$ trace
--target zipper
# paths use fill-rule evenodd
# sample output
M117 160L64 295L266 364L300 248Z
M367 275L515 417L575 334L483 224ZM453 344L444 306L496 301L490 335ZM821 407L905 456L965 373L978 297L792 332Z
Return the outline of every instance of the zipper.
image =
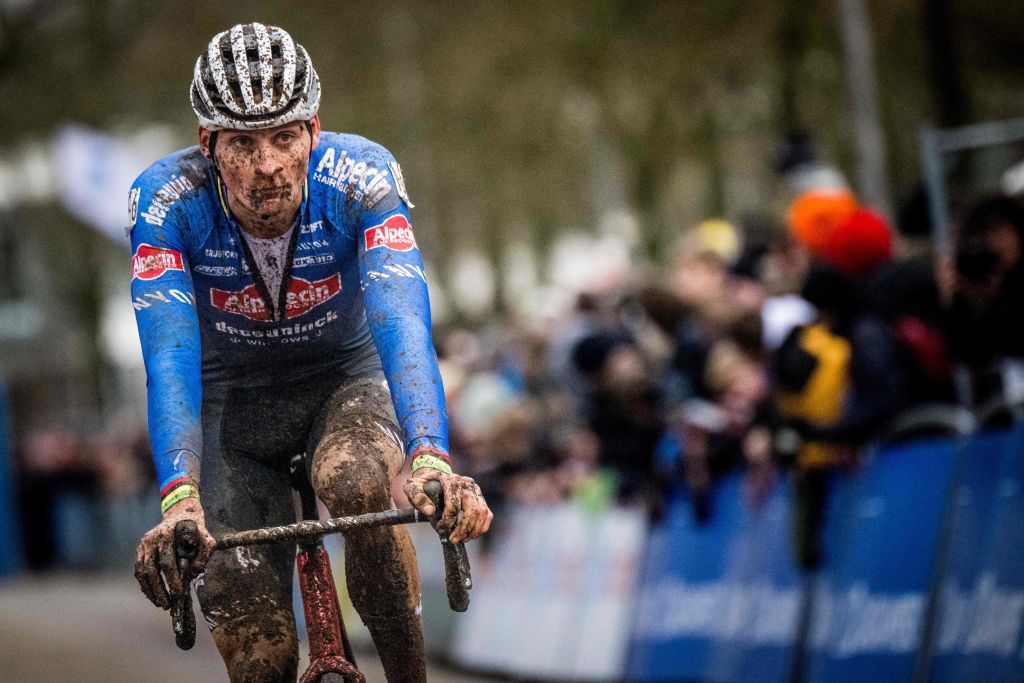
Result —
M269 290L263 278L260 270L244 236L239 233L238 238L242 251L243 256L247 264L255 286L261 298L268 309L270 321L278 321L277 310L274 301L270 295ZM284 278L282 278L281 290L284 292L286 285ZM235 226L238 231L242 230L239 226Z
M219 174L216 174L218 194L222 210L229 224L235 231L245 261L253 278L253 283L268 310L270 321L279 322L286 318L287 296L292 275L293 262L298 240L301 233L302 220L305 215L308 204L308 178L303 181L303 198L299 208L286 256L278 300L275 302L271 295L245 238L241 233L242 229L228 208Z

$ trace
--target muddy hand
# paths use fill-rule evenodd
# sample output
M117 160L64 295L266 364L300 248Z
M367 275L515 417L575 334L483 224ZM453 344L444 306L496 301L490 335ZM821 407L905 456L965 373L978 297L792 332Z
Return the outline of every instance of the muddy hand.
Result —
M190 573L194 576L202 572L213 549L214 539L206 530L203 513L199 501L193 498L186 498L171 507L164 513L162 521L143 536L137 547L135 567L135 576L143 592L150 601L165 610L170 608L172 598L179 596L188 588L178 568L174 550L174 529L177 522L186 519L193 519L199 527L199 547L195 558L190 564Z
M439 528L452 530L448 540L452 543L464 542L475 539L487 532L494 517L486 502L479 487L472 478L454 474L449 475L432 468L425 467L417 470L405 484L404 491L413 506L429 516L435 513L434 505L424 491L423 486L427 481L436 480L441 483L445 502L443 515L439 523Z

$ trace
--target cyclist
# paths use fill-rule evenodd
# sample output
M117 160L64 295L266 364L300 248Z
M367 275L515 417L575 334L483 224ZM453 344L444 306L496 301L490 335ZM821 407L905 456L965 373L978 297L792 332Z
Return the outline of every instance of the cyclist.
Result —
M385 148L361 137L322 131L317 113L321 86L306 51L280 28L250 22L217 34L196 62L190 100L199 122L199 144L158 160L136 180L130 192L132 296L147 369L150 433L160 486L163 520L139 542L135 572L146 597L164 609L185 587L173 563L172 532L177 520L195 519L202 533L195 590L232 681L295 680L298 651L291 595L294 548L278 545L211 553L212 533L291 523L295 514L288 476L289 456L305 451L313 488L334 517L390 508L390 486L410 457L412 474L403 488L413 505L430 515L434 508L422 490L426 480L440 480L447 500L445 519L452 542L471 540L486 532L493 517L474 480L452 473L448 457L445 401L430 334L429 305L421 258L409 216L410 203L399 165ZM417 569L409 534L400 526L347 534L345 546L346 574L351 599L373 637L389 680L425 680Z

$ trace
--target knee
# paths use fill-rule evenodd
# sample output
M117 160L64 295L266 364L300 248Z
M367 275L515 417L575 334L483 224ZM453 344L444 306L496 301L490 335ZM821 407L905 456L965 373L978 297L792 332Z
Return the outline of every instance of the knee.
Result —
M312 480L316 493L334 516L352 515L387 509L391 507L390 481L386 469L379 460L364 458L357 459L344 457L336 451L318 455L314 462Z

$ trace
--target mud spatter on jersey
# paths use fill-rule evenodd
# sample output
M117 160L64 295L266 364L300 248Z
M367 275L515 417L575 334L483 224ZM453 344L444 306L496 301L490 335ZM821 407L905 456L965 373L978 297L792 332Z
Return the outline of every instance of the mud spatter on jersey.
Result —
M208 160L193 146L157 161L135 181L131 192L132 294L147 372L150 433L160 483L186 474L194 477L201 448L200 409L202 386L267 387L344 367L349 360L377 349L402 429L407 454L426 444L447 451L447 420L443 390L430 335L429 305L423 265L392 155L381 146L357 136L324 132L311 157L298 224L289 241L279 291L272 293L254 265L253 256L224 200L223 190Z

